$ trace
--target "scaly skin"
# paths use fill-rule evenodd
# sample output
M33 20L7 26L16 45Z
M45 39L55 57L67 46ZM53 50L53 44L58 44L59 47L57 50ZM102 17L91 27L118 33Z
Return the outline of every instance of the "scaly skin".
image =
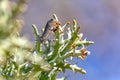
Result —
M55 26L54 27L55 20L54 19L50 19L47 23L45 27L44 31L41 37L40 36L40 40L42 43L46 43L46 42L48 39L50 32L50 31L54 31L53 30Z

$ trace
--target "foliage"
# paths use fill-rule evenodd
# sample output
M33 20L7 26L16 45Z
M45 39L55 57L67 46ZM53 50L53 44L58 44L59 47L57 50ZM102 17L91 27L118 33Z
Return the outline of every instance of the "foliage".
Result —
M69 22L62 26L59 24L60 22L55 14L53 16L54 21L55 19L54 26L54 30L52 31L55 36L55 38L54 40L50 40L46 43L48 44L43 44L40 40L40 35L36 26L34 25L32 25L36 39L36 46L32 46L31 42L24 37L20 37L20 32L23 25L23 22L19 17L22 12L24 12L26 4L26 0L19 0L19 2L15 3L8 0L1 0L0 3L0 80L65 80L65 78L58 79L57 77L58 73L67 71L65 70L68 69L69 69L75 72L79 72L83 74L87 73L86 72L85 70L81 68L74 64L74 65L70 63L67 59L71 58L71 60L75 57L85 60L90 52L84 47L94 43L95 42L83 40L82 39L83 34L81 33L79 34L80 27L77 27L77 25L76 20L73 20L73 24L72 27L67 27L71 25L70 24ZM67 29L66 33L65 30L65 29ZM66 36L67 33L67 38Z

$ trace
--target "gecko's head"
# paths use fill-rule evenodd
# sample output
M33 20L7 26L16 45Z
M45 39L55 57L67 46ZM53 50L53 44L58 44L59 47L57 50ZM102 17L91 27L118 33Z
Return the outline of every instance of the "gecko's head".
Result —
M59 28L60 24L60 22L55 20L56 19L50 19L47 24L50 26L50 30L53 30L54 32L54 30Z

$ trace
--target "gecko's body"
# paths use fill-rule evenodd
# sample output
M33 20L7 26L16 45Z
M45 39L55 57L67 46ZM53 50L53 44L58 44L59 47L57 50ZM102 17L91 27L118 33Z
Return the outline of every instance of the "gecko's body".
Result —
M53 18L52 20L51 18L47 23L43 32L42 37L41 35L40 40L43 44L44 42L45 44L48 39L50 32L51 31L52 31L54 27L53 28L54 22Z

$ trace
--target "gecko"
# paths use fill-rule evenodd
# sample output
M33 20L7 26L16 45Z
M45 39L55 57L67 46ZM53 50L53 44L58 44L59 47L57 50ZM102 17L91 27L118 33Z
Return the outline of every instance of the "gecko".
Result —
M55 23L54 19L50 19L47 23L43 32L41 36L40 35L40 39L41 43L45 43L45 45L47 41L49 36L50 32L53 31L54 27L54 21Z

